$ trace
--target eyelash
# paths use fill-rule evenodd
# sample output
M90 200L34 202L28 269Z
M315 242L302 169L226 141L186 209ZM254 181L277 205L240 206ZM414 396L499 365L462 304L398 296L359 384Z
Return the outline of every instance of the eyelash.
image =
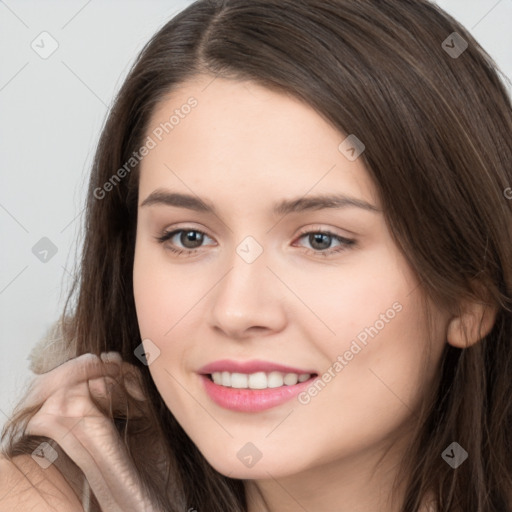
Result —
M322 257L327 257L333 254L342 252L355 245L356 241L355 240L346 238L331 232L328 230L303 230L297 239L300 239L307 235L314 234L320 234L330 236L342 244L336 249L318 250L305 248L305 252L308 254L312 253ZM183 228L175 230L163 232L162 236L155 237L158 243L162 244L171 239L177 234L184 232L194 232L205 236L209 236L202 231L191 228ZM201 249L198 248L194 249L177 249L174 247L169 246L167 249L178 256L185 254L185 256L191 256Z

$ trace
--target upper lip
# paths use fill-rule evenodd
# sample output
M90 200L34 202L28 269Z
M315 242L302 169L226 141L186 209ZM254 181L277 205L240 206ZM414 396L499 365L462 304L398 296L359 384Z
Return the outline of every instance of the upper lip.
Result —
M219 372L226 371L232 373L239 373L250 374L258 372L264 372L268 373L274 371L285 373L308 374L313 374L317 373L308 369L301 369L289 366L262 360L238 361L225 359L212 362L202 367L198 371L199 374L211 374L215 372Z

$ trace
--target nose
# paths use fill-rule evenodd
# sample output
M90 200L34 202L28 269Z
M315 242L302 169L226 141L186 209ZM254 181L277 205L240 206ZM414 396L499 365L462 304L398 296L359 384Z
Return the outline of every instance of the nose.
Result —
M248 262L235 253L229 261L229 269L214 289L211 299L213 304L210 321L213 328L221 331L229 338L242 339L258 335L267 335L271 333L279 332L285 327L287 319L286 296L285 289L276 276L267 266L268 260L265 251L254 261Z

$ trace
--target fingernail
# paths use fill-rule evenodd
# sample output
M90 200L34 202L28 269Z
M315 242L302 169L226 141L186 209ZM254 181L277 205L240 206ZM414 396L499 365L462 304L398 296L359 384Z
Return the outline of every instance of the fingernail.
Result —
M119 352L113 351L109 351L111 352L103 352L100 354L100 358L105 362L114 363L121 365L123 361L123 360Z

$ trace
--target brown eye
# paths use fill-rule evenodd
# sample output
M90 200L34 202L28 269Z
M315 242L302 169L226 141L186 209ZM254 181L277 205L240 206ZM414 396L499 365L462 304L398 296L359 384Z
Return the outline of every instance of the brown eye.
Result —
M327 231L310 231L306 232L303 232L299 239L307 239L310 248L305 248L307 252L322 256L327 256L346 250L356 244L355 240L346 238ZM331 249L332 242L337 242L338 246Z
M179 239L185 248L190 249L194 249L200 246L204 238L204 234L196 230L182 230Z
M310 233L308 236L308 240L313 249L324 250L329 248L333 240L333 236L325 233Z
M179 229L165 232L160 236L156 238L159 243L163 244L166 242L170 242L165 248L177 254L182 254L186 253L191 254L195 253L203 244L205 237L209 238L206 234L201 231L194 229L188 229Z

